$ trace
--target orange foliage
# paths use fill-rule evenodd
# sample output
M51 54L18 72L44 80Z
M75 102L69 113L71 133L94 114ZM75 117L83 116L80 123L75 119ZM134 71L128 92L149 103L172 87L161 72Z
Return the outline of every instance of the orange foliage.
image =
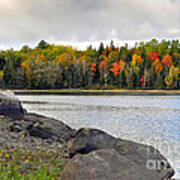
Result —
M110 52L114 51L112 49L112 47L108 46L108 51Z
M116 77L119 73L120 67L118 63L116 62L114 63L113 64L113 68L110 68L110 71L113 72L114 77Z
M125 70L125 65L126 65L124 61L124 60L121 59L119 63L120 69L120 71Z
M163 66L159 59L157 59L153 64L155 68L156 72L156 74L160 74L158 73L163 71Z
M90 66L90 72L96 72L96 63L91 63Z
M162 62L163 65L167 66L171 67L169 66L173 66L172 58L168 53L167 55L163 57Z
M75 62L73 62L73 58L70 54L64 53L62 54L61 54L58 60L58 63L62 65L71 65Z
M24 62L21 64L21 65L23 73L26 74L27 77L31 72L30 68L28 63Z
M43 54L41 56L41 60L45 62L47 61L47 60Z
M113 63L113 68L108 69L112 72L113 72L114 77L116 77L119 73L125 69L125 65L126 65L124 61L121 59L118 64L118 62Z

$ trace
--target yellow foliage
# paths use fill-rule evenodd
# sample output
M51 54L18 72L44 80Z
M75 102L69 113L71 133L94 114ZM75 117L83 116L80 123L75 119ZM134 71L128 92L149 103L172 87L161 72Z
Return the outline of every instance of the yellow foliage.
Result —
M102 55L98 58L102 61L105 61L107 64L109 60L105 55Z
M140 58L142 57L137 55L137 54L134 54L132 57L131 66L134 66L142 64L144 61L144 59Z
M165 79L165 82L168 87L171 87L172 86L174 81L173 78L173 77L168 75Z
M168 87L173 87L174 85L174 81L175 83L176 79L177 81L180 73L180 69L177 67L171 66L169 73L169 75L165 78L165 82Z
M0 82L3 82L3 71L0 71Z
M177 78L178 78L178 77L180 73L180 71L178 67L171 66L169 75L174 77Z

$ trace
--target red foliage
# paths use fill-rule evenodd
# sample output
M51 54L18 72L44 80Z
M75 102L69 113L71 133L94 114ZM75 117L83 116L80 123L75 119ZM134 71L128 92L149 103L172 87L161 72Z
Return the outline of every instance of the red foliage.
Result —
M156 61L158 59L159 59L158 53L156 52L149 52L148 55L148 57L151 62L152 63Z
M144 87L145 85L145 78L143 74L141 77L141 86Z

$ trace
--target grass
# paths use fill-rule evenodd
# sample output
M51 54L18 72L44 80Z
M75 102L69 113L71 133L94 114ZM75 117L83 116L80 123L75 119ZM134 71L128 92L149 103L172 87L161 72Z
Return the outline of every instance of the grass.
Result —
M47 151L37 150L33 152L32 151L14 150L6 150L4 151L0 151L0 179L3 180L55 180L60 179L59 177L62 170L65 164L65 161L63 160L58 152Z
M117 95L140 95L144 94L144 95L148 94L155 95L171 95L175 94L176 95L180 95L180 90L123 90L125 89L119 90L91 90L73 89L64 89L60 90L11 90L16 94L32 94L36 95L45 94L51 94L68 95L109 95L107 94L114 95L112 94Z

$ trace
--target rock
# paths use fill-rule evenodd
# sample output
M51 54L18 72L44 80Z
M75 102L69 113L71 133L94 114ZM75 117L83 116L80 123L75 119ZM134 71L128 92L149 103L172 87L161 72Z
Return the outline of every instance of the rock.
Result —
M26 114L24 118L24 123L28 132L32 136L44 139L49 139L54 138L58 139L56 140L62 143L62 144L66 142L75 136L76 131L72 129L68 126L63 123L63 122L50 118L30 113L31 114Z
M94 150L100 149L113 148L116 141L116 139L115 138L100 130L95 129L83 128L78 131L77 130L76 136L69 141L68 142L66 145L65 149L68 151L70 157L72 157L76 154L78 153L85 154Z
M44 139L48 139L52 138L52 137L54 134L45 129L44 129L39 126L35 126L31 125L32 126L28 126L27 129L30 135L36 137Z
M10 131L13 132L17 132L18 133L23 131L24 130L21 123L19 122L13 122L10 126Z
M71 179L72 180L161 180L165 177L156 171L147 169L146 167L141 164L138 164L125 156L119 154L116 150L112 149L100 149L102 150L97 150L84 155L80 154L75 155L67 164L63 170L61 176L60 174L60 179L67 180Z
M118 152L123 155L128 157L130 159L136 162L136 163L146 165L148 159L154 160L167 161L160 153L160 152L151 146L149 146L137 143L130 141L127 140L117 139L114 147L116 150Z
M24 117L24 113L21 103L14 95L15 94L13 94L8 91L0 91L0 115L2 115L6 116L11 117L12 120L21 119Z
M70 128L70 127L66 125L62 122L54 119L38 115L29 113L25 113L25 115L23 119L10 121L12 119L6 116L3 116L3 118L0 118L0 148L3 149L12 149L16 148L27 149L46 149L50 148L56 149L54 150L61 148L62 150L62 146L69 140L75 136L76 132L77 131Z
M93 152L97 150L104 149L108 150L109 149L114 149L120 155L139 166L143 167L145 170L147 166L148 167L154 170L153 172L157 172L160 177L171 176L175 173L174 172L171 167L167 160L161 155L159 151L154 148L153 147L140 144L125 140L119 139L117 139L100 130L95 129L83 128L78 131L77 130L76 136L68 141L65 147L65 149L71 158L75 155L79 153L80 154L86 154L90 152ZM118 165L121 166L121 164ZM106 169L103 170L106 171Z
M156 149L151 146L149 146L121 139L117 139L115 144L114 149L120 154L126 157L137 164L137 165L141 165L145 167L149 167L149 168L153 169L158 172L161 177L164 177L168 175L171 176L174 174L174 170L171 167L169 163L165 157Z

